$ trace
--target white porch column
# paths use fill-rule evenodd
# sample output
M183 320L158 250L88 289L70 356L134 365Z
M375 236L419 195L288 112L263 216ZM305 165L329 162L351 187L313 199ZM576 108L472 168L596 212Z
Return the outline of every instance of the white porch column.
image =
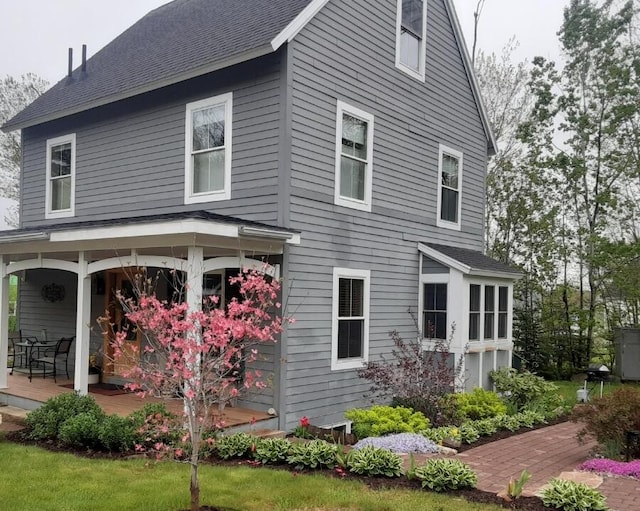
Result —
M8 388L8 372L7 368L8 356L8 337L9 299L9 276L7 273L7 268L3 256L0 256L0 388Z
M202 286L204 261L203 251L203 247L188 247L187 284L186 297L190 312L198 311L202 309L203 290Z
M90 343L91 299L91 277L88 273L88 265L84 252L79 252L78 265L77 300L76 323L76 336L74 389L84 396L88 393L88 378Z

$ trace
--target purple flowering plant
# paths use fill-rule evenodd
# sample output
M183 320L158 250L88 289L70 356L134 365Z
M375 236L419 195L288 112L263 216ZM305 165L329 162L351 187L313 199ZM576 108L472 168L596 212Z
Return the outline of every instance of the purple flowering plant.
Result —
M395 453L435 453L439 452L439 448L437 444L429 440L420 434L410 433L402 433L398 434L394 434L381 437L368 437L357 442L352 449L360 449L369 446L385 449Z
M640 479L640 460L636 460L629 462L621 462L608 459L591 459L581 464L578 469L582 470L629 477Z

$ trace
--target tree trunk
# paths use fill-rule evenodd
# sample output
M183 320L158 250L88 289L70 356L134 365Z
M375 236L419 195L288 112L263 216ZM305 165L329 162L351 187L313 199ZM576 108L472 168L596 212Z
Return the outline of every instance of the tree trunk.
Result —
M200 490L199 486L198 469L198 464L192 462L191 465L190 493L191 500L190 507L190 511L199 511L200 507L199 504Z

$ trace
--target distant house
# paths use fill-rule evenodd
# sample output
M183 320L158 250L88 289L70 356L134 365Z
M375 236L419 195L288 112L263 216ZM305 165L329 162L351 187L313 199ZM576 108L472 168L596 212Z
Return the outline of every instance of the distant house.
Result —
M189 301L196 304L203 294L217 293L223 302L234 294L226 279L241 267L267 261L272 275L283 278L283 303L298 322L288 328L278 345L264 349L259 364L271 383L267 390L247 395L241 404L261 410L275 408L282 428L292 428L303 414L322 425L344 424L344 410L365 404L366 382L358 378L355 369L391 350L389 331L396 330L406 337L417 335L409 308L429 338L448 336L455 326L453 349L458 358L466 350L465 387L489 386L488 370L511 364L512 284L518 273L482 255L486 159L496 148L451 0L175 0L145 16L4 125L4 131L22 129L23 151L20 229L0 233L0 387L6 387L7 276L20 275L19 322L24 335L75 336L75 389L86 393L88 354L109 345L96 328L96 318L113 305L113 290L127 285L126 267L145 266L165 277L172 268L183 271L190 285ZM65 292L50 301L42 289L53 284ZM123 367L106 367L107 377L117 382Z

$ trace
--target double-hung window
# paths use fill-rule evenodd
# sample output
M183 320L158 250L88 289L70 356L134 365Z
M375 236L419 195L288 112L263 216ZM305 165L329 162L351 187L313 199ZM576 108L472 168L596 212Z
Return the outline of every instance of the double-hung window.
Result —
M186 108L185 159L185 203L197 203L230 199L231 195L232 117L232 92L222 95L187 104Z
M462 153L440 144L439 155L437 213L437 226L460 230L461 222L461 201L463 157Z
M429 339L447 339L447 293L448 285L445 283L425 283L423 286L424 297L423 298L423 319L422 323L423 333L423 337Z
M479 340L480 330L480 312L481 290L481 286L476 284L470 284L469 317L469 340Z
M490 284L469 284L469 341L494 341L507 339L509 324L509 304L510 286L498 286Z
M373 142L374 119L373 115L339 101L337 105L336 140L336 175L335 204L371 212L372 176Z
M508 317L508 287L504 286L500 286L498 289L498 338L503 339L507 337Z
M424 81L425 77L426 1L422 0L398 0L397 10L396 59L396 66L403 71L412 76L420 80Z
M75 134L71 134L47 140L46 169L47 173L46 184L46 201L45 218L53 218L69 217L74 215L75 195L76 139Z
M334 268L333 277L333 317L332 340L332 370L358 368L368 360L370 272L366 270L357 270L345 268Z
M484 339L489 340L494 338L495 298L495 287L488 285L484 287Z

